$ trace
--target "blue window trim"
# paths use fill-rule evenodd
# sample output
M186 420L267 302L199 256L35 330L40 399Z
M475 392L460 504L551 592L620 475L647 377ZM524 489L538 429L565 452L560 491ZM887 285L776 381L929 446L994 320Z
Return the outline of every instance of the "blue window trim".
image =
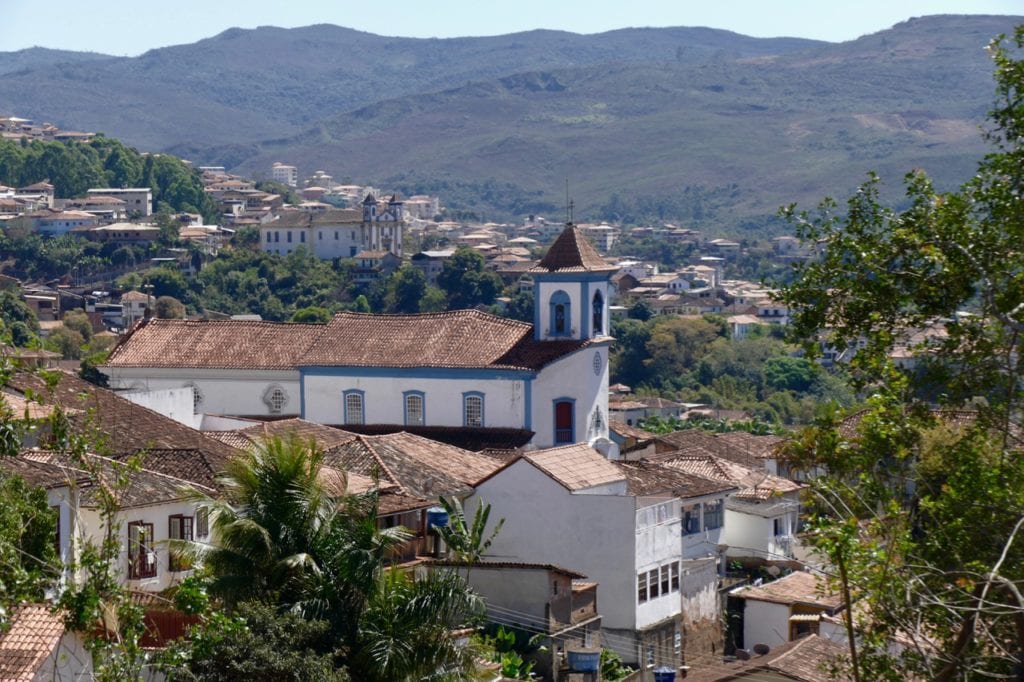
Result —
M408 412L408 398L411 396L418 396L421 400L421 413L422 423L419 425L426 425L426 416L425 412L426 404L424 391L416 390L403 391L403 423L406 425L410 425Z
M553 337L567 337L572 335L573 322L571 298L568 293L561 289L552 293L549 299L549 335ZM564 315L564 326L562 331L556 330L556 308L560 305L564 306L565 310Z
M485 410L486 406L485 393L478 391L468 391L462 393L462 406L463 426L468 428L469 424L467 422L466 415L467 399L474 397L478 397L481 402L481 420L480 427L484 427L486 424Z
M571 444L576 442L576 419L575 408L576 399L568 396L556 398L552 401L552 441L555 446L562 445ZM569 403L571 407L572 422L570 428L569 440L558 438L557 417L557 406L561 403Z
M342 394L343 419L345 424L357 424L349 420L347 397L350 395L356 394L360 396L362 408L362 421L357 423L362 424L367 423L366 416L366 410L365 391L357 389L344 390Z

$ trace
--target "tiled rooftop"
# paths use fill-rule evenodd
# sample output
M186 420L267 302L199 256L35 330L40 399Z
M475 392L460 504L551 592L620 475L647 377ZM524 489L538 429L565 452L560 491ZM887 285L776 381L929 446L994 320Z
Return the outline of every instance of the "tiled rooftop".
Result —
M656 455L652 460L668 467L703 477L730 483L740 489L732 496L738 499L759 502L803 489L802 485L785 478L767 473L759 467L752 468L713 455L701 454L690 454L684 451Z
M122 338L112 351L106 363L110 367L196 368L219 369L281 370L293 369L305 353L324 331L324 325L275 323L266 321L212 320L175 320L152 319L142 322Z
M618 467L584 442L525 453L523 457L564 487L571 491L576 491L626 480L625 476Z
M788 575L756 587L746 587L733 591L731 595L737 597L782 604L808 604L830 609L839 607L842 603L841 594L827 590L827 582L821 575L807 571L796 571Z
M535 272L580 272L584 271L601 272L610 272L618 270L617 266L610 265L605 261L579 228L570 224L565 228L549 249L538 265L531 270Z
M0 679L9 682L32 681L59 644L64 632L63 620L60 615L53 613L48 605L38 604L29 604L16 607L12 614L9 630L0 631Z
M404 432L375 436L349 434L349 441L326 450L325 461L332 466L397 486L401 492L423 499L437 499L437 497L468 493L475 482L485 477L501 466L501 462L492 458Z
M830 666L839 661L846 655L848 649L835 642L813 634L777 647L762 656L754 655L750 660L719 664L709 667L693 666L687 675L686 682L722 682L734 680L783 679L799 682L820 682L827 679L839 682L849 682L852 678L843 672L837 677L830 675Z
M661 494L668 494L682 498L693 498L716 493L723 493L737 490L735 485L719 480L707 478L653 462L645 461L628 462L621 461L614 463L627 478L628 490L631 495L640 496L653 496Z

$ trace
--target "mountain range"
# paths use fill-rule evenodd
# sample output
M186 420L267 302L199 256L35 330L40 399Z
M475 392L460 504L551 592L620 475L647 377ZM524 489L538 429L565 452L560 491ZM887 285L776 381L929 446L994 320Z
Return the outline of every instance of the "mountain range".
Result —
M625 29L594 35L541 31L481 38L419 39L386 37L328 25L295 28L232 29L198 43L157 49L132 58L34 48L0 54L0 111L52 122L69 129L101 131L144 150L175 152L199 164L221 164L252 176L266 175L273 160L294 163L305 174L321 168L341 179L438 194L451 206L495 218L527 213L562 211L566 178L583 217L677 220L711 229L762 228L780 204L848 193L869 169L879 172L896 198L902 173L924 167L944 189L968 179L985 148L979 129L994 94L990 62L983 48L998 33L1009 33L1024 16L935 16L907 21L881 32L838 44L792 38L760 39L704 28Z

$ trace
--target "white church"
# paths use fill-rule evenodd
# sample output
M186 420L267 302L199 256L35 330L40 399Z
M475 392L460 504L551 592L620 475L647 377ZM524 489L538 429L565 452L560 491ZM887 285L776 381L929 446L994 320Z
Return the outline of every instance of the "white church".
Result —
M577 227L568 224L541 262L533 270L535 310L533 325L472 310L413 315L383 315L340 313L325 325L243 321L144 320L123 337L102 368L114 390L152 391L190 386L197 413L265 419L292 416L354 430L401 428L430 435L430 429L459 429L464 431L517 430L526 434L524 443L541 447L607 438L608 353L610 345L608 303L610 278L616 269L605 262Z

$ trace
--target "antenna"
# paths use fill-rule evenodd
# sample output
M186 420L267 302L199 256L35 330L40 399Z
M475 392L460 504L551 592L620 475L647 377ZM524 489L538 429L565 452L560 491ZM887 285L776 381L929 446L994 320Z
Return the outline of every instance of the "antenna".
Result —
M566 211L566 223L569 224L572 222L571 208L571 204L569 196L569 179L566 175L565 180Z

